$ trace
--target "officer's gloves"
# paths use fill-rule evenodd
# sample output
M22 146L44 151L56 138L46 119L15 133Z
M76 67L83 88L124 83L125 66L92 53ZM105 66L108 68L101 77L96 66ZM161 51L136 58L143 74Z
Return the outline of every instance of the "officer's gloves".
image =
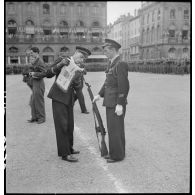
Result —
M119 116L123 114L123 107L124 106L117 104L115 109L115 113Z

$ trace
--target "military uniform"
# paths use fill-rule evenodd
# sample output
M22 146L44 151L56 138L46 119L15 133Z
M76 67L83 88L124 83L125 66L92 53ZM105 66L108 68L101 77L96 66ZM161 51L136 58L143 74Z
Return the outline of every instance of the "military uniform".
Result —
M121 61L119 55L109 66L106 72L106 79L104 84L99 92L99 95L104 98L103 102L103 106L107 107L106 108L106 113L107 125L109 141L109 154L111 159L116 160L120 160L124 159L125 155L125 139L124 124L125 110L126 112L127 96L129 91L128 70L128 64L124 62ZM122 105L123 107L123 114L119 116L115 114L115 108L117 104Z
M50 77L56 76L55 80L48 94L48 98L52 99L52 106L54 122L56 135L57 146L58 156L66 157L67 156L74 152L73 145L73 141L74 119L73 108L75 100L75 91L74 87L75 85L73 80L73 82L69 87L67 92L66 93L61 90L57 85L55 81L60 73L63 66L68 66L70 61L66 60L68 61L62 66L58 66L57 63L48 69L46 75L47 78L52 78ZM78 48L80 47L75 47Z
M32 84L32 96L31 107L32 119L33 119L40 121L45 121L45 104L44 100L45 84L43 79L45 75L46 70L44 64L44 63L41 58L38 57L32 65L34 73L34 74L31 80Z
M73 139L74 119L73 113L74 97L74 90L72 86L71 85L66 93L61 90L57 85L56 82L55 82L60 72L62 67L61 67L54 66L47 70L47 75L46 73L47 78L52 78L50 77L56 76L55 80L48 94L48 98L52 99L52 106L54 122L56 135L58 154L58 156L66 156L71 154L71 150L73 149ZM66 64L65 65L69 65L69 62Z

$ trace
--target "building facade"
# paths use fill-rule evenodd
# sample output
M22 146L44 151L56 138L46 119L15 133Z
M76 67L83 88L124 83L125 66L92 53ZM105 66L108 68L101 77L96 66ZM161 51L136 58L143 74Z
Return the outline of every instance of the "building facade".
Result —
M6 17L5 22L6 30L6 60L7 64L24 64L28 63L27 53L30 47L35 46L39 48L41 56L46 63L52 63L57 56L62 52L66 52L68 55L72 55L76 46L83 46L91 50L93 54L102 54L102 50L100 46L106 36L107 14L107 2L86 2L54 2L6 2Z
M131 50L130 45L130 32L131 34L130 20L134 17L129 14L126 16L125 16L122 22L122 56L123 60L128 61L130 60L130 53L131 51L130 48Z
M141 24L140 28L141 36L141 44L140 57L143 59L166 58L181 58L190 56L190 34L191 30L190 27L191 17L190 8L191 4L187 2L143 2L140 16L140 20Z
M133 18L129 13L127 16L123 15L118 19L111 25L109 25L108 37L109 37L117 41L122 45L121 54L123 56L123 60L127 61L141 59L173 58L190 58L190 53L191 15L190 11L191 5L189 2L142 2L141 8L134 12Z
M140 14L139 16L140 10L135 10L134 12L134 16L132 16L129 14L125 17L122 23L122 37L123 59L124 60L126 61L135 60L139 59L140 47Z

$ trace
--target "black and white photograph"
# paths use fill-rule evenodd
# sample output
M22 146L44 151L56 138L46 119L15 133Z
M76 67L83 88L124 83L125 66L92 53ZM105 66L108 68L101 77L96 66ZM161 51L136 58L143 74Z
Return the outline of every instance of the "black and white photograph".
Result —
M4 1L4 47L4 148L4 193L27 194L110 193L192 193L192 131L191 126L192 44L192 1Z

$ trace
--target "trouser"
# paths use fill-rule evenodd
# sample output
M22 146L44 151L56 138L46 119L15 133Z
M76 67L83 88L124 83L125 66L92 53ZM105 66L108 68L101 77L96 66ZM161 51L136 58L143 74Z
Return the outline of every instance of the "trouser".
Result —
M124 112L124 114L120 116L116 115L115 111L115 107L112 108L106 107L107 126L108 131L109 149L109 154L111 159L116 160L120 160L124 159L125 155L125 138L124 123L124 119L126 110L126 106L123 106Z
M44 99L45 85L43 80L39 81L33 81L32 94L31 103L30 107L31 105L31 111L32 119L36 119L40 120L41 119L45 120L45 104Z
M77 98L76 97L75 100L76 102L76 99L78 99L80 105L81 111L81 112L85 112L87 110L86 107L84 97L82 90L82 88L76 90L76 94Z
M59 102L52 100L52 105L54 122L56 135L57 146L58 156L66 156L70 154L73 149L73 137L74 123L73 106L69 106Z

